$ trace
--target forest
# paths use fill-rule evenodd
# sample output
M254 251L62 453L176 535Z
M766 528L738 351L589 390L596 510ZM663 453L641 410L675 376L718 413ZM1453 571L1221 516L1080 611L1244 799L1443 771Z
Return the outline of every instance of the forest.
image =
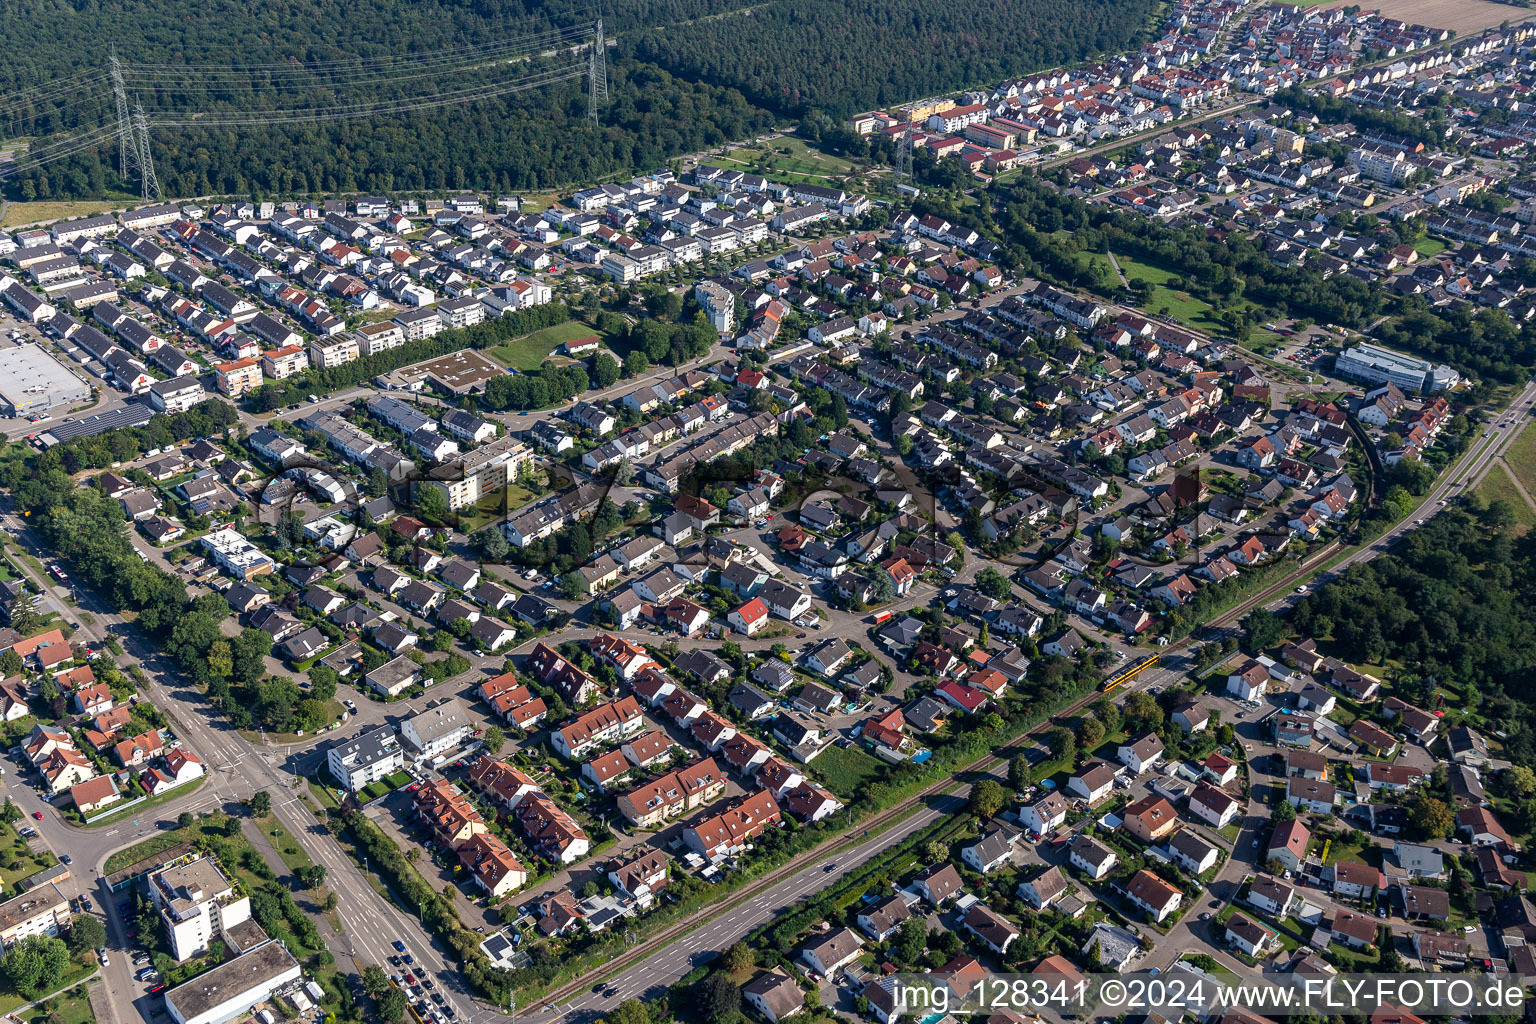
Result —
M874 5L865 0L777 0L733 14L647 30L625 40L624 52L690 79L738 89L752 102L795 117L818 109L837 117L967 87L991 86L1000 79L1130 47L1148 24L1156 5L1147 2L1055 4L1042 0L1017 0L1011 3L960 0L934 8L915 0L890 0Z
M1437 707L1438 693L1446 693L1446 705L1466 712L1483 733L1506 732L1505 755L1516 764L1536 768L1536 708L1531 699L1531 680L1536 674L1536 536L1514 537L1515 512L1499 500L1487 505L1475 494L1409 533L1392 553L1351 566L1340 578L1298 602L1289 626L1302 636L1318 638L1326 651L1354 664L1385 666L1395 694L1422 707Z
M145 102L157 175L167 195L286 195L320 192L476 189L515 191L549 188L656 168L673 156L760 133L782 115L837 114L975 85L1133 45L1154 9L1150 0L1119 4L1096 0L1067 8L1036 0L1003 5L967 0L932 12L909 0L880 5L783 0L755 6L744 0L626 0L602 11L611 40L608 99L599 126L586 119L586 81L578 76L524 92L359 120L217 128L157 125L190 111L241 114L423 96L569 66L580 55L555 46L530 57L472 63L474 47L507 47L531 33L586 24L597 10L564 0L489 5L451 0L365 0L294 5L166 0L83 0L73 4L0 6L0 134L46 147L57 133L81 133L115 122L114 100L105 72L110 47L125 63L129 95ZM12 175L4 188L12 199L92 198L125 188L116 173L114 137L95 149Z

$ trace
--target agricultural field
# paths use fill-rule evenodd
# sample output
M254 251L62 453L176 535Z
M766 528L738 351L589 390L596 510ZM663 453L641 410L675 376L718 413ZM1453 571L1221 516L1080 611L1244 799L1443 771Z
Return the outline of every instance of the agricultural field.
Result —
M1454 30L1459 36L1496 26L1505 21L1516 22L1522 20L1520 9L1488 0L1381 0L1370 5L1383 17L1399 19L1407 23L1425 25ZM1310 6L1303 0L1302 6Z

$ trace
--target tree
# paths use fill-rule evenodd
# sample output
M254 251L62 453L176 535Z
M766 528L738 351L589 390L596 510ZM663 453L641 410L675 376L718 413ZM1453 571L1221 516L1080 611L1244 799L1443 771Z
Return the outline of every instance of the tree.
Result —
M0 654L0 672L7 678L19 675L25 671L25 665L23 660L13 649L8 649Z
M365 993L376 1000L382 997L391 987L387 974L379 964L368 964L364 969L362 977L362 983Z
M1285 624L1274 612L1261 608L1255 610L1241 620L1240 624L1247 636L1249 648L1256 651L1269 649L1279 645L1289 633Z
M991 818L1001 812L1007 805L1009 799L1006 790L995 779L987 778L976 783L972 789L969 801L969 810L980 818Z
M627 354L623 362L623 370L626 377L633 377L644 373L649 369L650 361L645 351L634 349Z
M750 946L742 941L738 941L728 948L722 956L722 968L730 974L738 974L745 971L754 966L755 962L755 956Z
M182 812L177 819L178 828L187 829L195 823L195 816L189 812Z
M1136 691L1126 696L1124 703L1125 717L1142 729L1154 729L1163 722L1163 711L1153 696L1143 691Z
M390 987L376 1002L378 1012L381 1019L392 1024L397 1024L403 1020L408 1006L408 1001L404 992L397 988Z
M1094 715L1103 725L1107 732L1116 732L1123 723L1123 715L1120 707L1111 700L1105 696L1094 703L1093 708Z
M1053 759L1059 761L1070 761L1075 757L1076 749L1076 741L1072 732L1065 727L1057 726L1047 731L1045 738L1048 748Z
M485 729L482 739L485 750L493 755L499 752L505 743L505 732L499 725L491 724Z
M1520 799L1526 799L1536 793L1536 772L1523 765L1514 765L1504 771L1500 776L1505 789L1513 797Z
M428 484L412 489L411 499L416 512L427 520L440 523L446 520L449 512L446 495L440 487Z
M77 914L72 919L68 939L68 946L75 953L89 953L104 947L107 940L106 928L99 918L90 914Z
M68 965L69 953L64 942L56 938L34 934L21 940L0 958L0 972L15 991L25 994L33 994L53 990Z
M3 807L0 807L0 819L7 823L13 823L24 817L24 812L8 797L6 797Z
M271 794L263 789L253 793L250 803L253 814L260 817L268 815L271 811Z
M1011 595L1011 586L1006 576L990 566L981 569L977 574L975 580L976 587L988 596L998 600L1006 600Z
M1287 800L1282 800L1274 806L1271 817L1275 823L1284 823L1293 821L1297 818L1296 807Z
M1016 792L1027 788L1032 782L1029 763L1026 757L1019 755L1009 760L1009 784Z
M924 917L913 916L902 922L894 944L899 957L908 965L917 962L927 946L927 930Z
M949 849L945 844L936 839L930 839L923 845L923 856L925 861L931 865L948 859Z
M558 580L558 587L561 595L565 600L575 601L579 600L590 593L590 583L581 573L573 570L560 576Z
M740 998L739 990L726 974L717 971L711 973L693 987L694 1007L698 1019L706 1021L724 1020L728 1014L736 1011Z
M339 681L339 674L333 669L325 665L315 665L310 672L311 687L310 692L311 697L322 702L331 700L336 694Z
M634 997L625 1000L603 1018L604 1024L652 1024L651 1016L644 1003Z
M1430 839L1443 839L1451 834L1455 826L1455 817L1449 805L1441 799L1427 795L1419 797L1409 808L1409 823L1421 838Z
M298 869L296 873L300 881L309 889L317 889L323 884L327 872L324 865L306 865Z
M605 389L614 384L619 378L621 371L619 363L609 353L599 353L594 360L593 364L592 381L595 387Z
M1084 750L1093 750L1104 740L1106 733L1104 725L1099 719L1093 716L1085 716L1079 723L1076 734L1076 738L1080 748Z

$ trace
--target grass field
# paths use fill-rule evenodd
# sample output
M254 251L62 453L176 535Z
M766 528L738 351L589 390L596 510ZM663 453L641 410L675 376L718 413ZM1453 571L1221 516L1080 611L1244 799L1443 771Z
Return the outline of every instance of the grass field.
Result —
M852 173L857 164L849 158L825 152L800 139L792 137L781 137L765 143L733 147L725 157L706 158L704 162L724 166L735 166L788 183L794 183L797 176L819 183L830 177L843 177Z
M1219 316L1211 305L1184 292L1169 287L1169 282L1181 275L1155 265L1117 253L1116 259L1128 280L1139 278L1155 286L1149 301L1141 307L1148 312L1157 313L1166 308L1170 316L1199 330L1218 335L1224 330ZM1278 336L1261 328L1254 328L1250 335L1250 343L1276 340ZM1243 309L1259 309L1255 303L1243 303ZM1113 268L1107 268L1109 275L1113 276Z
M601 332L580 321L571 321L542 329L526 336L506 342L487 350L488 355L507 366L525 372L537 371L548 356L565 342L592 335L602 338Z
M1420 255L1426 258L1432 257L1445 250L1446 244L1438 239L1426 237L1415 243L1413 247Z
M460 529L466 534L471 534L493 522L498 522L536 497L533 491L514 483L485 496L473 506L460 510Z
M1521 428L1521 432L1504 456L1504 460L1520 483L1526 490L1536 494L1536 423L1527 423Z
M1517 523L1515 530L1515 534L1523 534L1536 525L1536 509L1532 509L1517 489L1503 465L1495 462L1490 468L1488 473L1475 489L1476 493L1489 503L1502 500L1513 509Z
M49 201L10 203L6 205L4 216L0 220L0 228L88 216L106 212L139 201L125 196L123 199L111 199L76 201Z
M838 797L846 799L853 795L860 785L880 774L883 765L875 757L856 747L846 748L832 746L817 757L814 763L815 773L822 778L829 789Z

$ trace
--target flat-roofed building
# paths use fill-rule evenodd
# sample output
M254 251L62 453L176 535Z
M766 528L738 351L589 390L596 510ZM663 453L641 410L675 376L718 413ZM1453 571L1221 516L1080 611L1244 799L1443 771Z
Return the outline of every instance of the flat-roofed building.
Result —
M181 961L204 954L221 931L251 919L249 896L235 888L212 859L200 856L188 861L174 864L150 876L150 895L159 911L169 937L172 955Z
M352 792L357 792L371 783L382 779L404 767L404 754L392 729L385 725L360 734L351 740L331 746L327 753L327 764L333 777Z
M270 999L274 994L299 981L302 976L302 968L280 941L269 940L165 993L166 1009L175 1024L218 1024L248 1013L257 1005Z
M50 883L29 890L22 894L0 904L0 946L9 947L22 939L35 935L56 936L62 927L66 927L70 919L69 902L54 884Z
M40 347L35 345L22 345L0 351L0 412L13 417L31 416L60 407L68 407L90 399L90 387Z

